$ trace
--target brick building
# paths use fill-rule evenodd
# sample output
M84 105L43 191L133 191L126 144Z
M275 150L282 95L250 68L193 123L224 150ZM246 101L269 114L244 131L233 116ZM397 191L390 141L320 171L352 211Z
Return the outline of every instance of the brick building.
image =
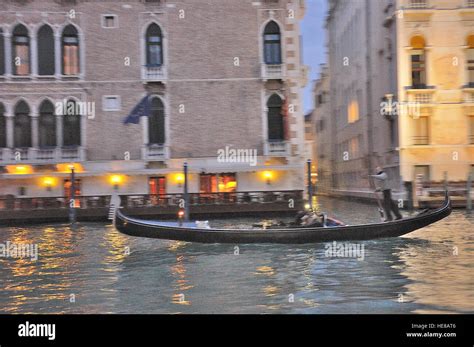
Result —
M190 173L189 192L199 193L248 191L304 190L304 123L300 90L306 82L306 68L301 64L299 22L304 14L304 0L245 1L239 0L170 0L100 1L77 0L23 1L1 0L0 27L0 195L56 197L68 194L70 167L75 166L78 195L109 195L115 188L122 194L158 194L182 192L182 166L188 161ZM150 117L140 117L139 124L124 124L123 120L146 95ZM219 158L219 152L241 150L242 156ZM255 149L258 161L250 160Z

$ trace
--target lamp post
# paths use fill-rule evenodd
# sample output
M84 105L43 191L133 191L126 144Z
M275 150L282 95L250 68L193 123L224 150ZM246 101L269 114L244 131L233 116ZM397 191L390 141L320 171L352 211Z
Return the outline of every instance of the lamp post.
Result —
M307 171L308 187L308 191L309 207L311 211L313 208L313 198L312 200L313 194L312 188L311 173L311 167L312 163L311 159L308 159L307 162Z
M69 220L72 225L76 223L75 199L75 171L73 166L71 166L70 183L71 183L70 187L70 191L69 212Z
M189 203L188 184L188 166L187 162L184 162L183 168L184 178L184 204L185 202L184 211L184 219L187 223L189 220Z

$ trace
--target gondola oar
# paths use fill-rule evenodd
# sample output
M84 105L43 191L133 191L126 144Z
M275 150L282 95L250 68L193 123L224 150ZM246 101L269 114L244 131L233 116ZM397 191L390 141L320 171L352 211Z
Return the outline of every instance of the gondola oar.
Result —
M380 216L382 222L385 221L384 210L378 195L377 191L375 189L374 193L377 201L378 207L378 209Z
M378 206L378 209L380 216L381 221L384 222L386 218L385 218L384 214L384 210L376 189L374 192L374 194L376 198ZM373 178L372 177L372 182L375 188L376 187L378 186L375 183Z

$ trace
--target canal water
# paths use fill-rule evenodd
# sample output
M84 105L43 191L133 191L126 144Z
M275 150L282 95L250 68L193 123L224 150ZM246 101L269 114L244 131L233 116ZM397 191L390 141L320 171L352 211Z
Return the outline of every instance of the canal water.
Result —
M0 313L303 313L307 314L332 313L474 313L474 216L458 210L445 220L401 238L386 239L356 243L357 254L328 253L330 244L299 245L206 245L168 241L133 238L120 234L110 224L82 223L75 231L62 224L21 228L0 227L0 244L38 244L39 259L0 258ZM350 224L354 224L379 220L375 206L348 201L320 198L318 202L319 208ZM259 219L239 218L210 221L212 226L226 226L251 224Z

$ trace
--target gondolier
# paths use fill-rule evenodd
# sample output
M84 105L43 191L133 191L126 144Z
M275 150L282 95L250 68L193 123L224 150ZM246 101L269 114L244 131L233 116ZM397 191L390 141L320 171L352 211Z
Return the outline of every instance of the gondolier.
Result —
M392 211L395 217L395 220L399 220L403 218L399 211L397 204L392 200L391 193L391 189L387 187L387 183L388 177L381 167L377 167L376 169L377 175L370 175L378 181L378 186L377 191L382 191L384 199L383 203L383 207L385 214L385 221L387 222L393 220L392 215Z

